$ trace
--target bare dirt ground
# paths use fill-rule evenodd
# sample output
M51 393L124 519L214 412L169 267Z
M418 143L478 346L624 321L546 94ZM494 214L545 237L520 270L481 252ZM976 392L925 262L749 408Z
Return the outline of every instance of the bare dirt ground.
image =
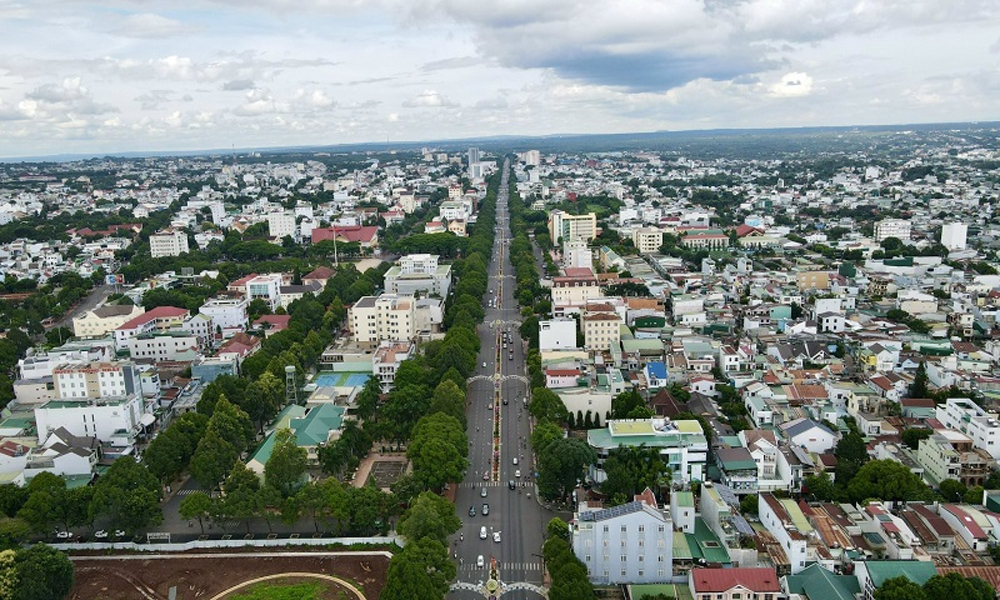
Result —
M168 600L170 587L177 587L177 600L207 599L240 583L266 575L286 573L316 573L340 577L363 591L367 599L377 599L385 582L388 558L381 555L357 555L345 556L313 555L275 556L278 552L269 552L262 556L248 552L238 556L214 556L203 554L190 555L182 554L152 557L73 557L76 568L76 582L68 598L72 600L106 599L111 600Z

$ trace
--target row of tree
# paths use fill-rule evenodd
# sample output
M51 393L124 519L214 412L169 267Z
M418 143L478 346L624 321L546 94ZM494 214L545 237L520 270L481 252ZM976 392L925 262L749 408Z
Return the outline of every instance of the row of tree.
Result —
M551 600L583 600L597 598L592 584L589 580L586 566L575 554L570 546L569 528L565 522L555 517L548 524L546 530L547 538L543 545L542 552L551 580L548 596Z

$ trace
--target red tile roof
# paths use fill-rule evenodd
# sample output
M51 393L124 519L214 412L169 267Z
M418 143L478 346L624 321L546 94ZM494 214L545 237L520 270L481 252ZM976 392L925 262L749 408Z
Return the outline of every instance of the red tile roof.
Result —
M580 374L580 369L550 369L545 371L547 375L555 377L564 376L576 376Z
M689 573L696 593L720 593L725 592L738 585L758 593L772 592L776 593L781 591L776 572L773 568L746 568L716 569L696 568Z
M264 315L254 321L253 325L256 326L266 323L270 325L272 329L279 330L287 329L291 318L291 315Z

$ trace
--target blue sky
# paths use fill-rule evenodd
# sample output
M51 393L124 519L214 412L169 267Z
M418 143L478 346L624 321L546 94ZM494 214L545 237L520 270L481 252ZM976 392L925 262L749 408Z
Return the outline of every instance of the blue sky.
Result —
M508 134L536 134L989 120L1000 120L1000 3L990 0L500 0L489 2L461 0L178 0L168 3L148 1L0 0L0 156L158 151L450 138Z

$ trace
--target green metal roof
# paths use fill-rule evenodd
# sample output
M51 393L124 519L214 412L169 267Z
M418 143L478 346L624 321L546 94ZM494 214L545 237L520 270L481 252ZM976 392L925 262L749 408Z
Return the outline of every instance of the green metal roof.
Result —
M315 446L327 441L330 432L340 428L345 408L329 404L321 404L313 407L303 418L292 420L290 428L296 433L297 443L301 446Z
M883 560L885 561L866 561L865 563L874 587L879 588L886 580L896 577L905 576L919 585L923 585L926 581L938 573L933 563L928 561Z
M700 516L695 518L695 534L684 534L693 560L703 558L710 563L730 563L731 559L726 548L715 534L708 526Z
M796 575L790 575L786 578L789 593L804 595L810 600L853 600L861 591L858 579L851 575L837 575L822 567L814 563Z

